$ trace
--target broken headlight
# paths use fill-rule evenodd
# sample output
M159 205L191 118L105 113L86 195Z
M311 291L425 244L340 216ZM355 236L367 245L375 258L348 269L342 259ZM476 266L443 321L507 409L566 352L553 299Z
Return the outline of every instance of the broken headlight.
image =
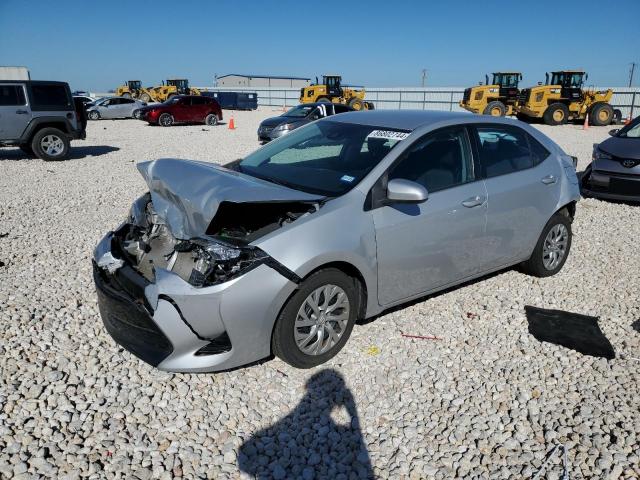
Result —
M187 242L182 242L175 246L176 251L189 250L194 262L188 281L192 285L198 287L210 286L228 281L243 274L262 263L267 257L266 253L256 247L246 246L237 246L210 240L198 239Z

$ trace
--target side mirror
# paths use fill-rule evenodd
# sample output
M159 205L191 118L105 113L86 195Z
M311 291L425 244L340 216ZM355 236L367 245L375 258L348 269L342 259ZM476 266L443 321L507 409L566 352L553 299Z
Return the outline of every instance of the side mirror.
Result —
M620 130L621 129L613 129L608 132L610 136L616 136L617 134Z
M393 202L412 203L422 203L428 199L428 191L424 186L412 181L404 179L393 179L388 182L387 189L387 199Z

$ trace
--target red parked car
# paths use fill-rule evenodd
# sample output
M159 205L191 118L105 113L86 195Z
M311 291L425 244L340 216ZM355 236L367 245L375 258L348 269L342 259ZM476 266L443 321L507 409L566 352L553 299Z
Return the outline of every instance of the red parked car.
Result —
M213 126L223 119L222 110L220 106L216 100L212 98L203 96L181 95L177 95L172 97L165 102L160 104L150 105L135 112L136 118L146 121L150 124L155 124L168 127L176 123L204 123L208 125Z

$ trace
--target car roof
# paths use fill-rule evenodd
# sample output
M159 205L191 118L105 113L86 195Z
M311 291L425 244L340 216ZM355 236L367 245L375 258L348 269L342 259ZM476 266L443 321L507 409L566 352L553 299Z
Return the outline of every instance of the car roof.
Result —
M398 129L412 131L420 127L444 121L468 120L471 114L466 112L433 111L425 110L369 110L367 111L357 111L341 113L339 117L330 117L332 121ZM483 121L481 116L474 116L479 122ZM489 117L494 120L497 117Z

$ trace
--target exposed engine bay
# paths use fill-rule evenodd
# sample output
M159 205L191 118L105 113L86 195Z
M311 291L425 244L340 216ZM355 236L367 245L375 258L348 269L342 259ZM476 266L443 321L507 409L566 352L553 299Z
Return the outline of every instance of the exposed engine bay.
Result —
M165 221L154 211L151 196L148 192L133 204L128 221L114 234L114 242L121 255L141 274L150 282L155 278L154 268L170 270L195 287L209 286L224 282L242 274L262 263L266 263L275 268L284 268L271 259L266 253L249 243L300 218L318 210L320 204L309 202L253 202L241 203L222 201L203 238L176 239Z

